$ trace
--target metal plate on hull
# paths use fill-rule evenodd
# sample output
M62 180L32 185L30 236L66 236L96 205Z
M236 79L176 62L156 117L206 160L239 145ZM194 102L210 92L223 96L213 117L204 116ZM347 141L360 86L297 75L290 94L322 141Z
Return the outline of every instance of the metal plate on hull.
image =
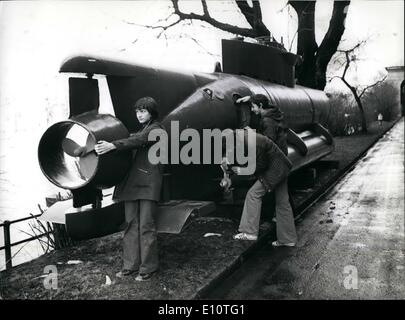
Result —
M187 226L186 221L187 223L189 217L199 216L203 216L207 214L212 213L216 209L214 202L208 201L189 201L181 200L179 201L174 201L162 204L158 207L157 222L156 220L157 228L158 232L163 233L167 233L178 234Z
M124 230L125 226L125 215L124 202L113 202L111 194L102 200L102 207L98 209L93 209L90 205L76 209L72 207L73 203L71 199L58 202L47 209L39 219L45 221L66 225L68 235L74 240L82 240L100 237ZM178 200L159 204L158 209L156 223L157 232L162 233L167 233L178 234L188 225L189 217L202 216L212 213L216 208L214 202L208 201L196 201Z

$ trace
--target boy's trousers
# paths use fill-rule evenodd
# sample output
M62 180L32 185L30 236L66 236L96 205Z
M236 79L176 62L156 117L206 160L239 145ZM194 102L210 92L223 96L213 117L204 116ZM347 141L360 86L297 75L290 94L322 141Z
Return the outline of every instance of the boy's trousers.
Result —
M297 238L293 213L289 200L287 180L286 179L277 185L274 191L275 193L275 206L277 225L277 240L281 243L297 243ZM249 190L246 196L240 224L239 227L239 232L250 233L248 234L258 235L259 231L260 218L262 205L262 200L266 193L266 190L261 182L258 179Z
M123 269L138 271L139 268L139 273L145 274L153 272L158 269L158 253L157 234L155 222L155 218L157 209L157 205L155 201L149 200L138 200L134 201L125 201L125 217L128 225L124 233L123 244L123 256L124 264Z

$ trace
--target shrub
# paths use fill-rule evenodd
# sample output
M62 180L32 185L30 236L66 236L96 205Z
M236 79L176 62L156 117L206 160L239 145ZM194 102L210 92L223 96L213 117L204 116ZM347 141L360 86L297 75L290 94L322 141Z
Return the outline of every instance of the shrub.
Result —
M391 121L395 119L399 116L399 89L391 82L385 81L368 91L364 98L364 104L370 112L370 121L376 121L378 113L382 113L384 121Z
M328 118L322 124L327 127L330 132L333 136L342 136L351 135L356 133L361 130L361 116L356 104L349 94L347 95L343 93L330 93L330 99L331 109Z

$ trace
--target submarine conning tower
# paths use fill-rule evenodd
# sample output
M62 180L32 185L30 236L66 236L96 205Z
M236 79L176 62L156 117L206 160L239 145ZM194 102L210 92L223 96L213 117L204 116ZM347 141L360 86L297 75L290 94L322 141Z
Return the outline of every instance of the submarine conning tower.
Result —
M296 55L285 50L283 46L274 41L262 41L259 43L244 42L242 37L236 39L228 40L222 39L222 46L223 72L236 75L242 75L257 79L279 84L289 87L295 87L295 65L300 60L300 56Z

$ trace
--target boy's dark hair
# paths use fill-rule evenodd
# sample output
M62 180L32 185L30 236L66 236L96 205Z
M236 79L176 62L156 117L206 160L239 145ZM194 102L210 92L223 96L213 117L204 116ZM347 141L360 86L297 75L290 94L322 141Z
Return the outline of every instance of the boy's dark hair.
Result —
M251 102L256 104L259 105L261 104L262 108L265 109L269 108L269 101L267 97L265 95L261 94L256 94L252 96L251 101Z
M147 110L151 115L152 119L154 119L158 118L158 105L156 101L151 97L143 97L136 101L135 105L134 106L134 111L138 110L143 109Z

